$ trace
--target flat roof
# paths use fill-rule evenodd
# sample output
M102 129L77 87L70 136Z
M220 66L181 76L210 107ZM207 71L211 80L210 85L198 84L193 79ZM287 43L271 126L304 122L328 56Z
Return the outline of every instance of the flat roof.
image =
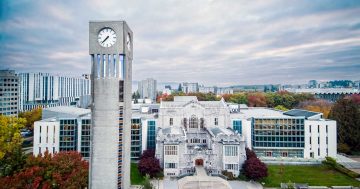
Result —
M43 111L50 111L54 112L65 113L75 115L81 115L91 113L91 109L77 108L78 107L68 106L59 106L55 107L51 107L43 109Z
M295 116L302 116L306 118L314 116L319 114L321 113L304 110L298 109L293 109L291 110L290 110L286 112L284 112L284 115Z

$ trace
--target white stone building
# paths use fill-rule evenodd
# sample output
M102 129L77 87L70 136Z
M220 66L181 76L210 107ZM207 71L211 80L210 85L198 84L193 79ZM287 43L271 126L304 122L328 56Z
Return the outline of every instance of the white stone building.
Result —
M196 97L186 96L176 96L172 102L168 102L162 101L160 105L156 143L156 155L160 160L161 165L164 169L164 176L177 176L193 172L196 166L204 166L208 173L216 174L220 174L223 169L231 172L236 176L238 175L243 163L246 158L244 137L230 128L230 109L224 101L198 101Z

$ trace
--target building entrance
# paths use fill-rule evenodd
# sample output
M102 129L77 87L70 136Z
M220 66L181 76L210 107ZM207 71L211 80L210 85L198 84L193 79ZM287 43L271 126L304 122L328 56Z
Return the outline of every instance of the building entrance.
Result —
M203 159L196 159L195 161L195 165L198 166L203 166Z

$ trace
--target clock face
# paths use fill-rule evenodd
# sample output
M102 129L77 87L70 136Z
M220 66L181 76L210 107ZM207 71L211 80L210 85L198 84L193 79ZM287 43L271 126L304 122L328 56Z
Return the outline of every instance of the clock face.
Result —
M129 32L127 35L126 41L126 45L129 51L131 50L131 37Z
M114 30L110 28L105 28L101 29L98 35L98 40L99 44L103 47L110 47L114 45L116 41L116 34Z

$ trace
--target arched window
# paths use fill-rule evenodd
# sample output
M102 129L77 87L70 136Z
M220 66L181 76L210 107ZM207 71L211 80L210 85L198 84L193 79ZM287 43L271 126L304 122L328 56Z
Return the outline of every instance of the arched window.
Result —
M198 128L198 120L195 115L192 115L190 119L189 128Z

